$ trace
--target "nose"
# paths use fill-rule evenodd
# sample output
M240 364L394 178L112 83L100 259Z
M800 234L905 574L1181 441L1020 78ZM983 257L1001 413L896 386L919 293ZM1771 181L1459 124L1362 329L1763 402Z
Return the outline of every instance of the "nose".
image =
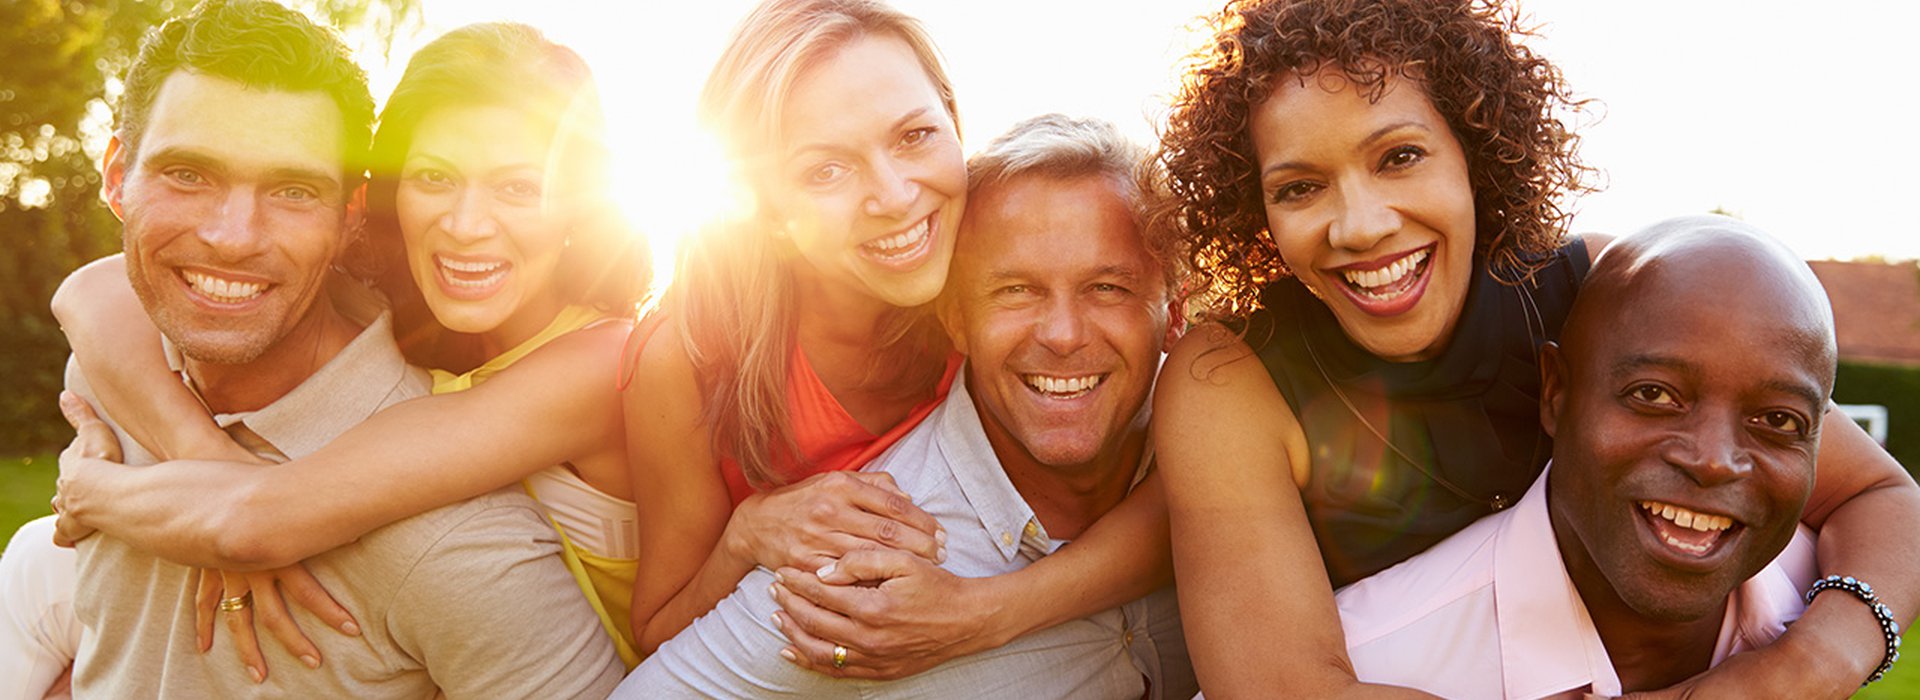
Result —
M1055 295L1045 301L1041 308L1034 333L1036 342L1058 356L1069 356L1087 344L1089 339L1084 311L1071 295Z
M498 226L491 212L491 202L481 187L464 187L459 192L452 206L441 218L440 226L454 241L462 244L480 241L497 233Z
M268 238L264 230L265 222L261 221L257 199L258 193L255 188L237 186L228 190L217 210L203 222L199 230L199 238L222 260L240 260L260 252L264 247Z
M1754 470L1751 452L1742 444L1743 422L1735 410L1710 407L1697 407L1691 420L1684 430L1668 441L1664 457L1700 486L1709 487L1745 478Z
M889 218L899 218L907 215L918 196L919 188L906 164L887 158L878 158L869 167L870 179L868 197L864 204L864 212L870 216Z
M1402 218L1387 190L1365 178L1351 178L1352 182L1341 187L1337 203L1338 209L1330 226L1329 239L1333 247L1355 251L1370 250L1376 243L1399 230L1402 225Z

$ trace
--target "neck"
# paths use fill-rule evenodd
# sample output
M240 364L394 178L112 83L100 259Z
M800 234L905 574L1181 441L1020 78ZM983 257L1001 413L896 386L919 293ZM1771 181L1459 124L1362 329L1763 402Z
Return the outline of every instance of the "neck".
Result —
M323 294L295 327L255 359L244 363L226 364L203 362L187 357L183 364L210 410L216 413L233 413L259 410L286 395L326 364L360 332L360 326L339 313Z
M499 326L490 331L480 334L480 346L486 358L495 357L526 342L547 328L567 306L556 294L547 294L526 302L526 306L518 310Z
M794 305L800 340L824 346L845 346L871 351L880 332L882 323L889 313L899 308L880 300L850 289L845 285L825 283L816 271L804 263L793 263L794 298L802 301Z
M984 407L976 405L976 409L998 462L1015 488L1032 509L1051 537L1070 540L1077 538L1090 526L1126 497L1145 448L1147 432L1143 421L1136 421L1110 440L1094 458L1083 463L1060 465L1042 463L985 412Z
M1705 615L1693 620L1660 620L1644 615L1625 602L1578 540L1559 512L1549 508L1556 542L1568 574L1585 606L1625 692L1634 692L1666 688L1706 671L1710 667L1724 615Z

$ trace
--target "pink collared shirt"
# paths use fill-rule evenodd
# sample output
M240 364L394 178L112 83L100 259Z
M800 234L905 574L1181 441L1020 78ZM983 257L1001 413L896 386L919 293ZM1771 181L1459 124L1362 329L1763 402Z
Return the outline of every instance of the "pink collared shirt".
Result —
M1449 698L1537 698L1582 691L1611 696L1622 694L1617 674L1557 550L1548 513L1544 472L1514 508L1487 516L1416 557L1336 592L1351 661L1361 681L1413 687ZM1800 595L1816 576L1814 535L1803 524L1788 547L1765 569L1731 593L1712 663L1717 664L1734 653L1768 644L1805 610Z

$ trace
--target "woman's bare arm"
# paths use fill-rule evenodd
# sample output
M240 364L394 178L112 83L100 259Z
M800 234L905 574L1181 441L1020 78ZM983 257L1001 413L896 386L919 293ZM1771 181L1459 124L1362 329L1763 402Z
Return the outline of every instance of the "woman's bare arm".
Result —
M703 397L676 327L662 327L642 351L626 400L629 452L639 514L639 543L648 567L636 585L631 615L641 653L650 653L724 598L754 566L820 565L857 548L877 545L905 549L930 559L938 557L937 522L916 507L884 474L833 472L750 497L736 509L732 506L702 413Z
M711 435L701 415L703 403L692 364L682 347L678 331L670 324L658 330L642 350L632 381L623 396L630 465L636 502L639 552L647 564L636 582L631 609L632 625L641 655L647 655L719 600L753 567L750 561L733 561L717 549L732 506L711 448Z
M544 467L620 443L620 399L603 369L615 366L627 329L617 324L578 331L557 339L472 390L410 400L372 417L312 455L265 470L229 462L177 461L150 468L132 468L96 460L63 461L60 489L68 511L86 525L105 530L159 556L182 563L232 570L273 569L351 541L365 532L407 516L506 486Z
M1180 574L1179 599L1187 643L1200 683L1209 698L1281 697L1420 696L1408 689L1359 684L1354 677L1332 591L1299 494L1305 456L1298 423L1251 350L1225 328L1209 325L1194 330L1174 348L1156 385L1153 432L1169 510L1174 563Z
M123 256L117 254L94 261L67 276L52 298L52 309L72 349L74 360L88 379L96 400L127 435L160 459L196 458L264 463L235 443L209 419L206 410L166 364L161 338L129 284Z

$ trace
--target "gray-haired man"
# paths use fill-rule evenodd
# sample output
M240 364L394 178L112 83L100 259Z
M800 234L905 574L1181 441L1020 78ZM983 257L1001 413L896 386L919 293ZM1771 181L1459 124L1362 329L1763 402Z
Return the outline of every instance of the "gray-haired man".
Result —
M964 577L1009 574L1057 550L1118 504L1146 473L1146 408L1168 326L1167 273L1148 252L1140 233L1141 196L1135 175L1143 156L1108 124L1049 115L1019 124L970 161L969 203L940 314L957 348L969 357L964 380L926 421L866 469L887 472L949 534L945 570ZM898 682L831 678L786 662L778 654L789 643L772 621L774 574L763 569L748 575L732 595L649 658L615 693L627 697L900 697L961 693L969 697L1092 698L1189 697L1196 691L1170 587L1124 606L1026 635L998 649L959 658ZM860 580L923 574L934 565L909 554L880 550L854 552L835 564Z

